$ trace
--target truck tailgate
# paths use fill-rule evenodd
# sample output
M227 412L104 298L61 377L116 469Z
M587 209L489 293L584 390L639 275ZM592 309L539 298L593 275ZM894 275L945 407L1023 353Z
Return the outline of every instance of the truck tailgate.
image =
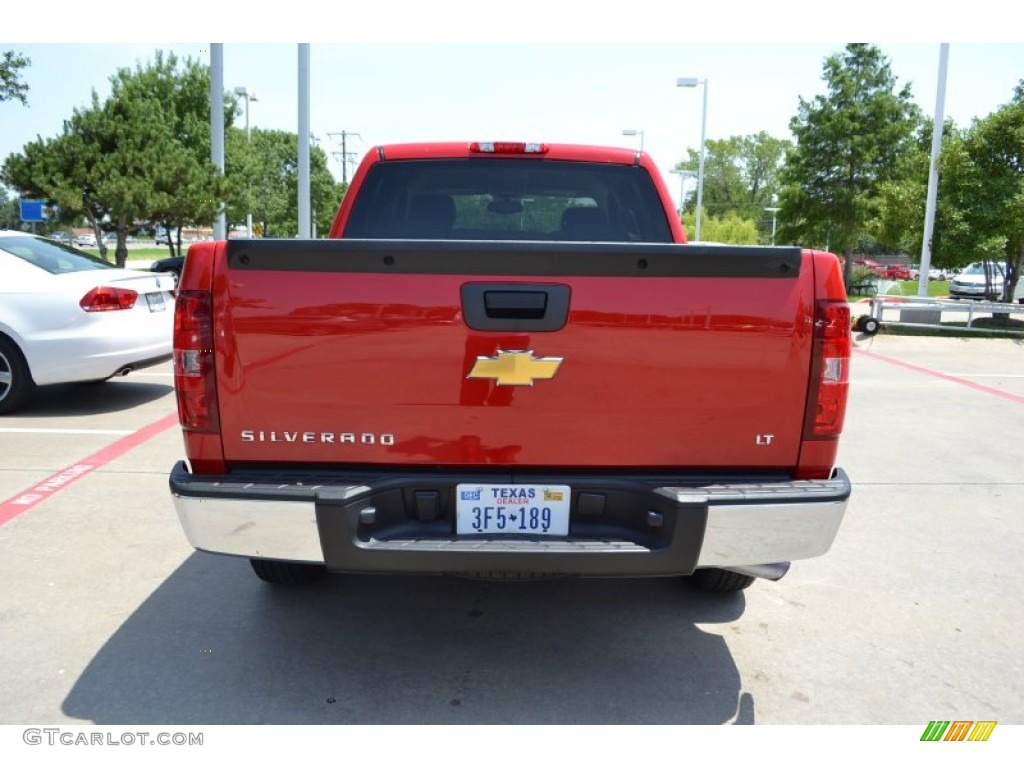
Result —
M809 378L814 298L813 264L799 249L648 244L341 240L337 241L231 241L214 277L214 344L224 458L228 461L458 466L706 468L784 470L797 464Z

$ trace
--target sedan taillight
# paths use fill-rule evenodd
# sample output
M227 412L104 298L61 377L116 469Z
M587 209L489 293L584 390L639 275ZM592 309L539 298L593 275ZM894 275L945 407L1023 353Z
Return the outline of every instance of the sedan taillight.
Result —
M90 290L79 302L81 308L87 312L99 312L125 310L131 309L135 304L138 298L138 292L130 289L106 286L99 286Z

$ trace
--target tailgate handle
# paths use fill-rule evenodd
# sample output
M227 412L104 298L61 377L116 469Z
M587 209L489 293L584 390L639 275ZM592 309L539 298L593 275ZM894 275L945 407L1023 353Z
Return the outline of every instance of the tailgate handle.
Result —
M559 284L488 283L466 283L461 286L461 301L464 321L469 328L480 331L502 331L521 332L559 330L567 324L571 294L569 285Z
M484 291L484 306L487 317L494 319L538 319L543 318L547 307L547 294L542 291L492 291Z

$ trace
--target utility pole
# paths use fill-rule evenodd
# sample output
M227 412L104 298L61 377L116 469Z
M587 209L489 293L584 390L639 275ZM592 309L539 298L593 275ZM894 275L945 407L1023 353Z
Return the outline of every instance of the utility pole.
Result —
M340 136L341 140L342 150L340 153L335 152L331 154L338 159L340 154L343 176L343 183L347 183L347 169L350 155L356 154L347 152L347 138L352 136L362 138L359 133L343 131L328 134L329 137L336 137Z

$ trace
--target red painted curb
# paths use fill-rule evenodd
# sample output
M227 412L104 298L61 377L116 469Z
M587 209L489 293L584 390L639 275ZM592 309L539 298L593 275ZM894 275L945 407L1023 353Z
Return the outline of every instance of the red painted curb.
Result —
M75 482L178 423L178 413L173 413L124 437L18 494L0 504L0 527Z

